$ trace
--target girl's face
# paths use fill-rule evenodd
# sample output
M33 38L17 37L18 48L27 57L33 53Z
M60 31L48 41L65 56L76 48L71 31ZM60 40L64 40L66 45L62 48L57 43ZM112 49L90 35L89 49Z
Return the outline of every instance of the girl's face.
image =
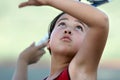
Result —
M57 54L71 56L71 55L73 56L77 53L80 48L83 41L86 33L88 29L88 28L84 23L77 19L67 14L63 14L57 21L55 27L52 32L50 39L48 43L48 47L51 51L51 54L55 54L53 53Z

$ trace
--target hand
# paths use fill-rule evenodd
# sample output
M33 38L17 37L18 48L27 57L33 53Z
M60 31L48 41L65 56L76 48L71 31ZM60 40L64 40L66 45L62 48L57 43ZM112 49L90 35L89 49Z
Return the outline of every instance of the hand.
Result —
M25 2L24 2L19 5L19 8L27 6L36 6L47 5L48 4L48 0L29 0Z
M35 43L33 43L21 53L18 60L24 61L26 64L30 64L35 63L42 57L45 52L45 50L43 48L48 44L46 43L41 44L43 45L35 46Z

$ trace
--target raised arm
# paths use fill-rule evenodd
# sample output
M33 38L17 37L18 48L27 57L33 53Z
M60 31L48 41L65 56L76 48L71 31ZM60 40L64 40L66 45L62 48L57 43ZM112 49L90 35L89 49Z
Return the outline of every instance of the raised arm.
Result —
M39 57L43 57L42 56L45 52L42 48L46 46L46 43L38 46L35 46L34 42L32 45L31 45L22 52L21 53L18 58L17 64L16 67L12 80L27 80L27 73L28 65L35 63L41 58Z
M30 0L26 2L20 4L19 7L32 6L39 6L46 5L51 6L58 9L63 11L73 16L73 17L77 17L75 18L79 19L85 23L89 26L91 27L95 27L97 25L99 26L97 27L102 26L102 27L107 25L103 24L100 23L106 23L107 19L107 16L102 12L96 8L92 6L81 2L77 2L76 0Z

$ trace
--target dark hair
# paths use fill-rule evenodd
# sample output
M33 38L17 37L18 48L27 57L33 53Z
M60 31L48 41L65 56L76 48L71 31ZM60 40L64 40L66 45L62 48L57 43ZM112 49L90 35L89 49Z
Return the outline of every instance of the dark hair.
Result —
M63 12L61 13L54 18L50 24L49 30L48 31L48 35L49 37L48 38L50 39L51 34L53 30L58 19L64 14L66 13Z
M61 13L54 18L50 24L48 31L48 39L50 39L52 31L53 31L56 23L59 18L64 14L66 13L63 12ZM49 49L50 54L51 54L51 50Z

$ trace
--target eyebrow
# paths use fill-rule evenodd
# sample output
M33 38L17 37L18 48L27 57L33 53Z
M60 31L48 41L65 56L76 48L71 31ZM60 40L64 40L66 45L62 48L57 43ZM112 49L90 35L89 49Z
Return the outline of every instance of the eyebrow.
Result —
M83 23L83 22L79 20L74 20L77 22L81 24L85 27L85 23ZM68 18L62 18L58 20L57 23L61 21L62 20L68 20Z
M83 22L79 20L75 20L75 21L81 23L84 27L85 23L83 23Z
M61 21L62 20L68 20L68 18L62 18L58 20L57 23Z

